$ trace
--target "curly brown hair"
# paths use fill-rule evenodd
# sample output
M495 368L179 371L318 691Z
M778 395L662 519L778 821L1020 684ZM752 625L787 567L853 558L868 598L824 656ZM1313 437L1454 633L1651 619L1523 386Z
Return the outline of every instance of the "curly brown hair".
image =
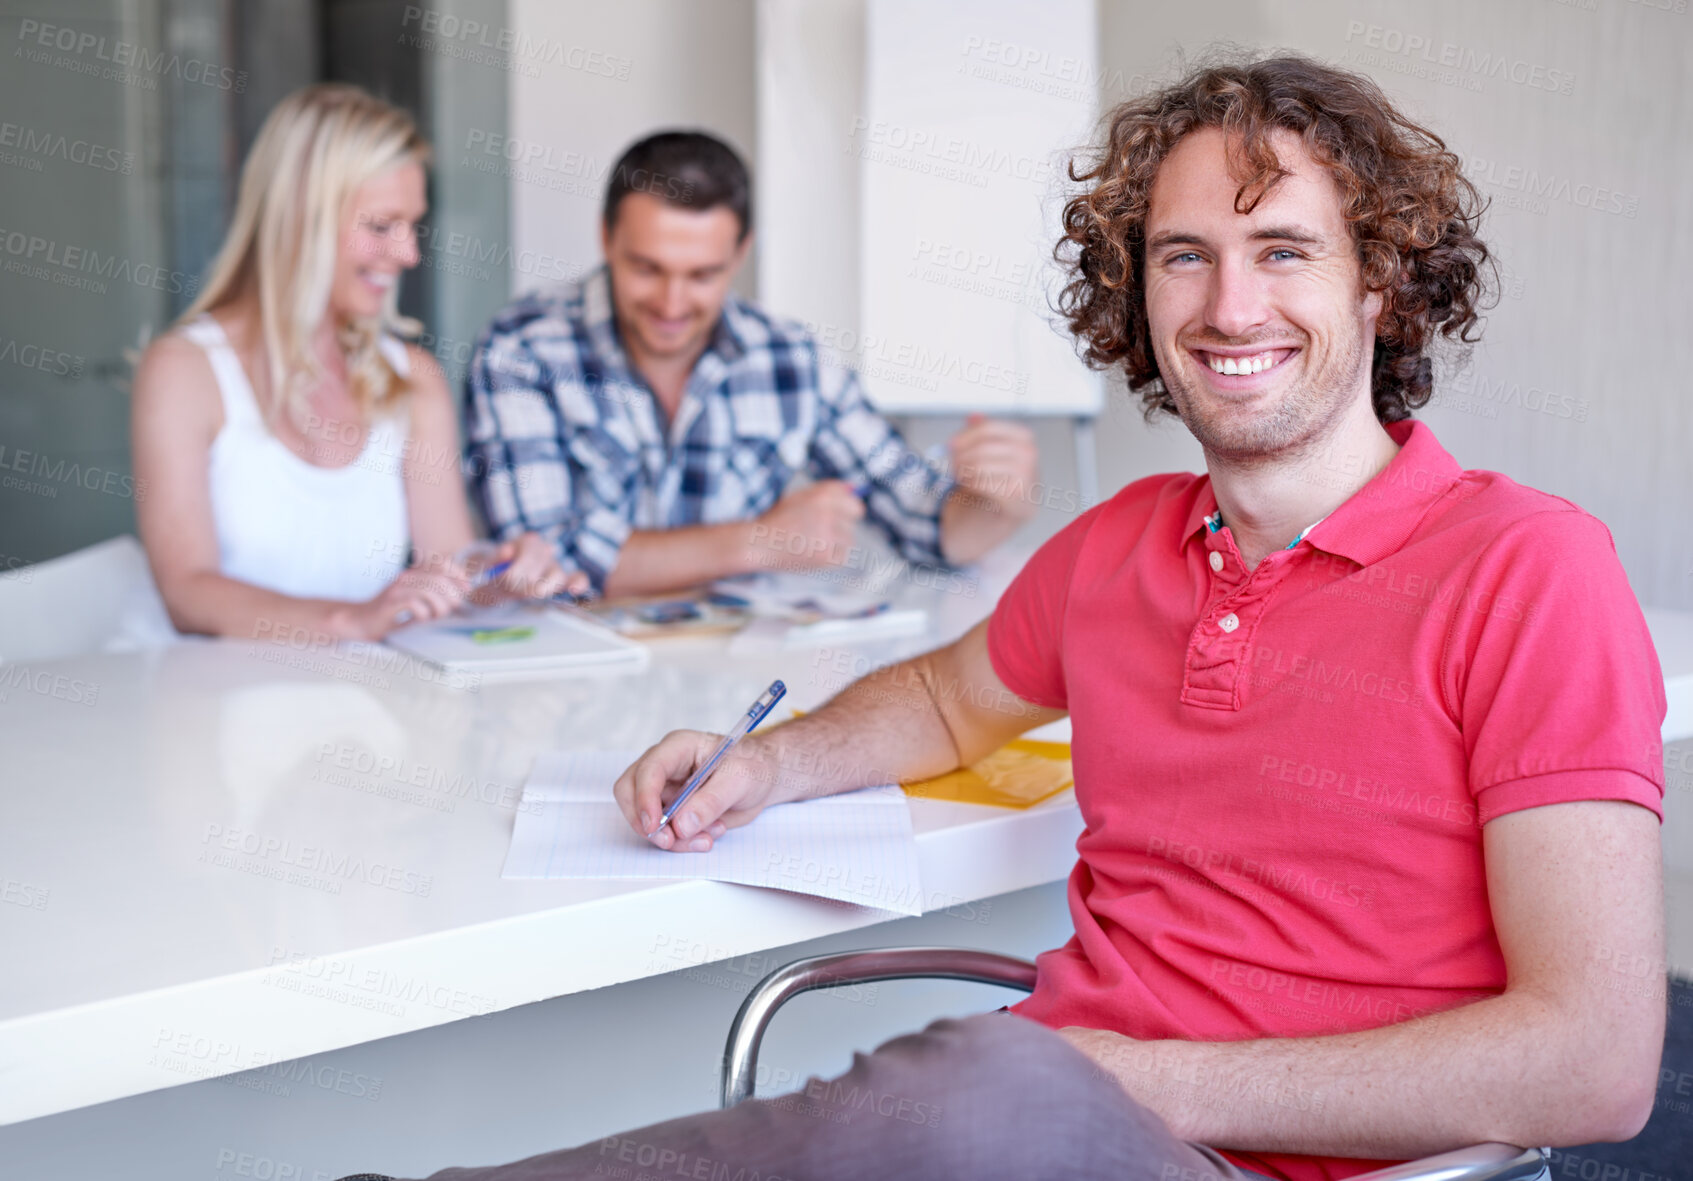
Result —
M1090 185L1064 206L1064 235L1054 252L1071 277L1059 296L1059 308L1096 368L1122 362L1130 389L1140 392L1145 416L1178 412L1157 370L1141 279L1145 262L1145 227L1151 189L1161 163L1185 134L1200 128L1219 128L1228 136L1234 166L1244 179L1234 198L1236 211L1248 214L1285 175L1270 142L1273 131L1295 132L1316 161L1326 167L1340 192L1366 289L1384 294L1374 347L1372 392L1375 414L1384 424L1406 418L1431 398L1434 368L1427 353L1436 333L1469 344L1479 339L1480 314L1490 288L1491 254L1477 233L1484 203L1441 138L1400 114L1371 79L1295 55L1279 55L1241 64L1214 65L1196 70L1172 86L1122 104L1108 115L1106 138L1090 168L1069 167L1070 179Z

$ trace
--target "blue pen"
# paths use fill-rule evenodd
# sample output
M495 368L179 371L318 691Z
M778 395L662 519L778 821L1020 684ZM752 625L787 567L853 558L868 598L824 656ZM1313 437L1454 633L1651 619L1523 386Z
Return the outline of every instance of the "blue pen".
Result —
M649 836L655 835L669 823L674 815L714 770L718 764L736 744L756 727L786 693L784 681L776 680L752 705L724 738L709 759L695 772L678 796L664 812Z

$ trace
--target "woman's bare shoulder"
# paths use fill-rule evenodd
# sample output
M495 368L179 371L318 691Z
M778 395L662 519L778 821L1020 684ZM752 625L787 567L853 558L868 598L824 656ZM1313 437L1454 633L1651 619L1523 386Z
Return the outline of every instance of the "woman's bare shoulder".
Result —
M133 392L136 415L168 414L180 422L216 427L221 425L222 405L216 378L206 351L179 329L157 336L143 352L134 375Z

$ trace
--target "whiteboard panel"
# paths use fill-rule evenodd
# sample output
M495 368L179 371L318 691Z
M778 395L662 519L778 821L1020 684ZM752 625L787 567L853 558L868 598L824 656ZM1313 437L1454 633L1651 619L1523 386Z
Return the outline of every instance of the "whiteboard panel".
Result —
M1051 254L1058 237L1066 161L1089 138L1098 107L1097 21L1093 0L945 0L917 5L894 0L869 0L866 16L864 107L852 122L847 150L859 164L862 205L860 264L861 338L838 349L859 370L872 400L887 413L987 411L1002 414L1095 414L1101 406L1102 381L1082 363L1051 305L1062 280Z

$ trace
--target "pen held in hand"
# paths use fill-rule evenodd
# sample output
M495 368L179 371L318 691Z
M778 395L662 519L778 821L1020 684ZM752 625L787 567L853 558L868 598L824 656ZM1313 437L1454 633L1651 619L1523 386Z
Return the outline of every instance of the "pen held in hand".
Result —
M658 822L648 834L649 838L656 836L671 821L675 814L712 773L720 762L736 744L756 727L786 693L784 681L776 680L752 705L723 739L708 760L695 771L675 800L663 812Z

